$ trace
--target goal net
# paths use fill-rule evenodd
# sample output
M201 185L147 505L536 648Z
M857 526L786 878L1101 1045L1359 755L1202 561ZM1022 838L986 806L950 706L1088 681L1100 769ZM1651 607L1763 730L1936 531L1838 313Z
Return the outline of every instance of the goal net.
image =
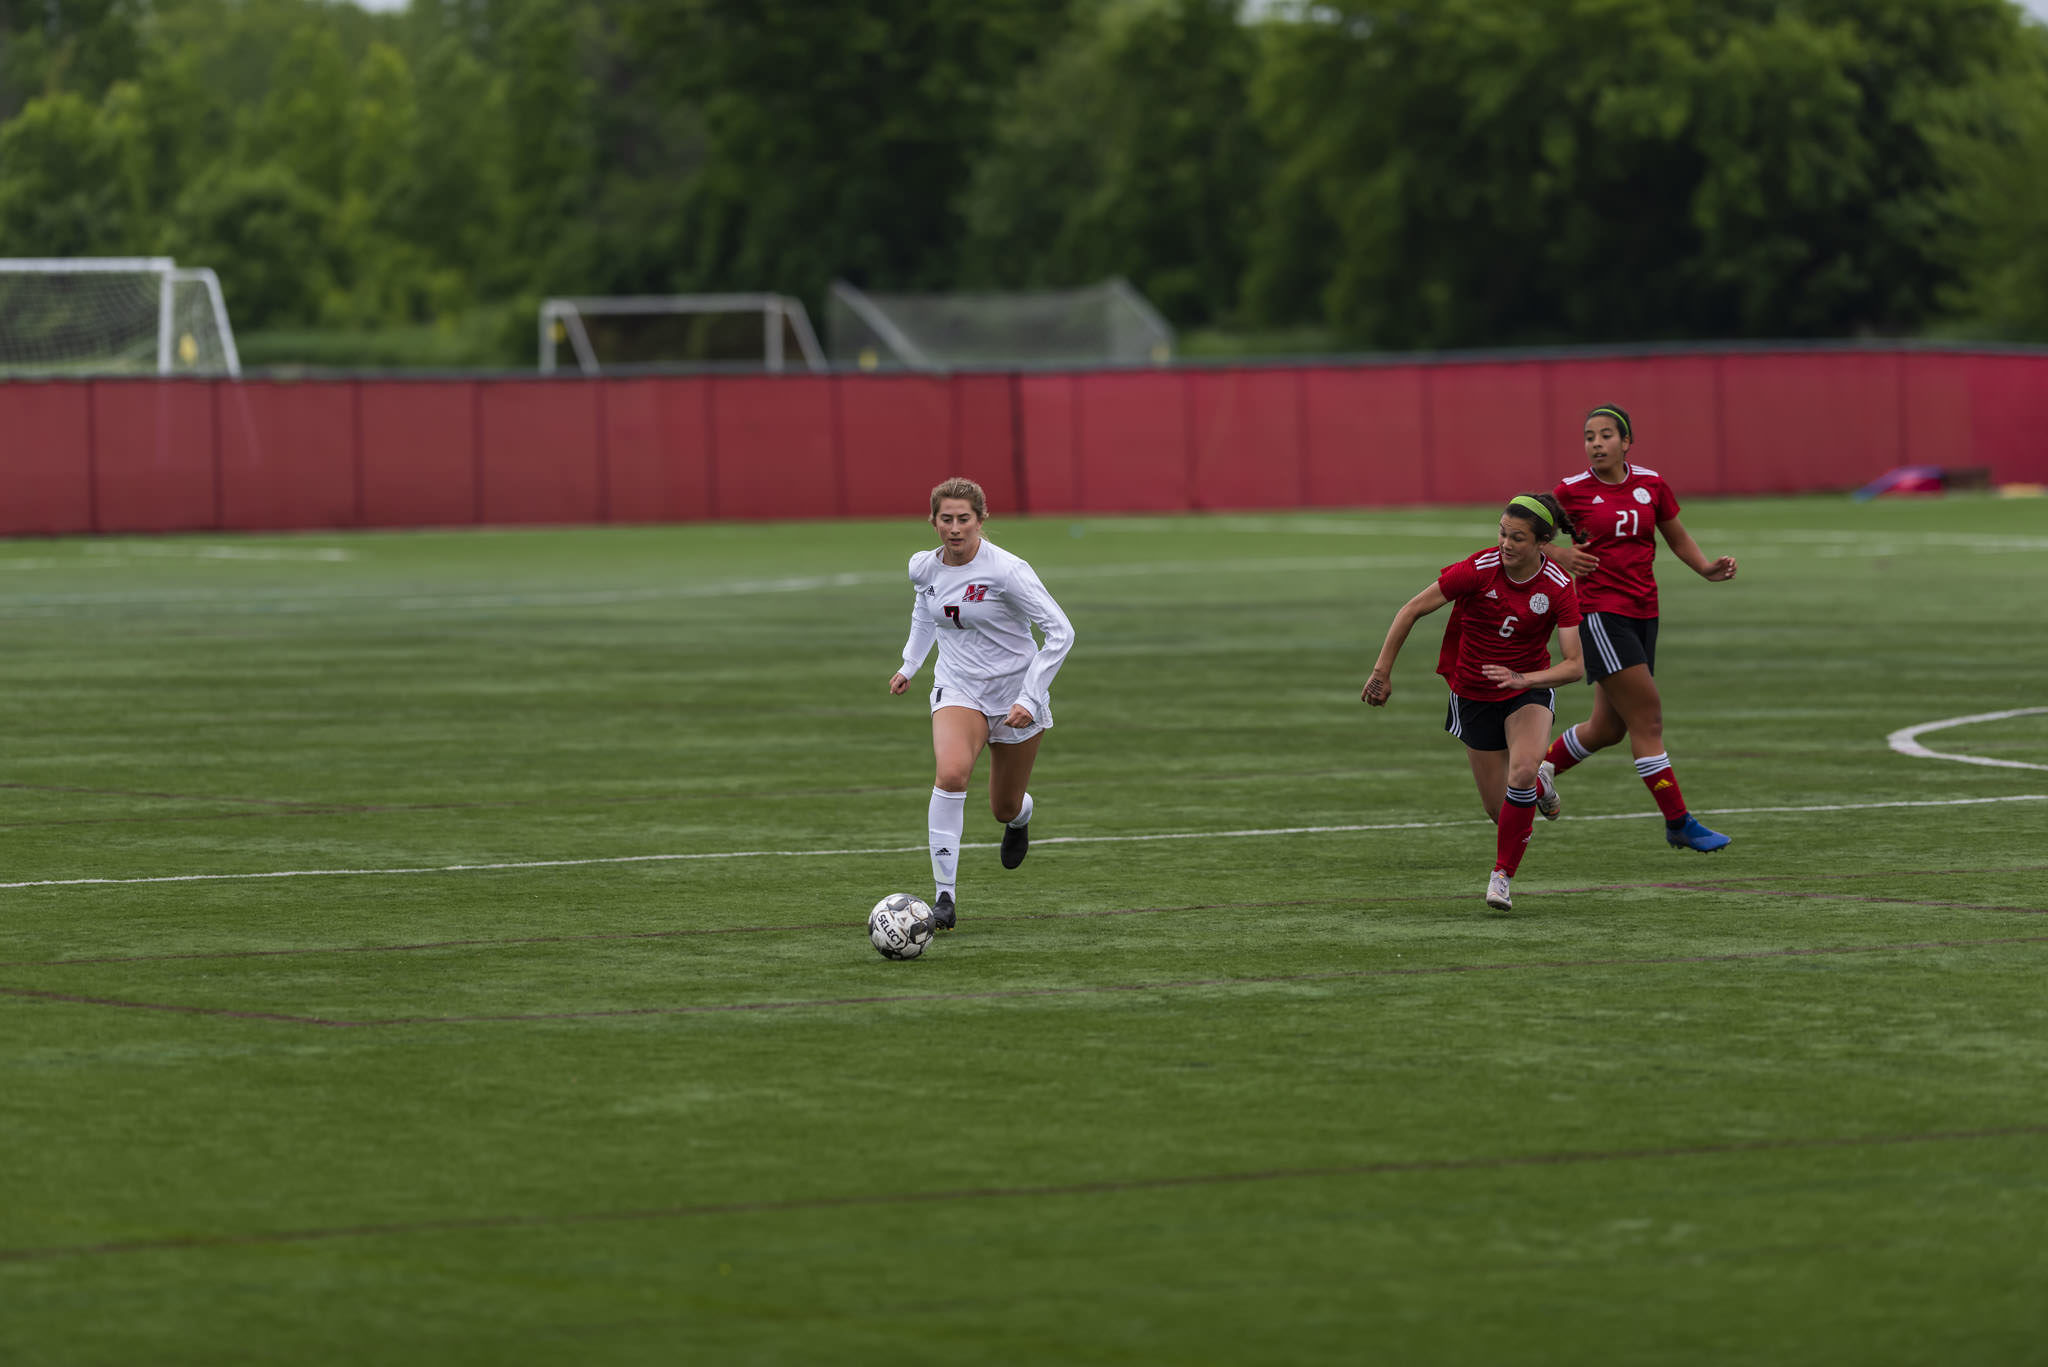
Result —
M240 375L240 362L218 280L212 270L179 268L171 258L0 259L0 375L91 375L95 374Z
M1044 291L931 294L889 294L865 292L841 280L831 287L827 320L833 366L936 370L978 366L1076 366L1164 364L1172 359L1176 335L1170 325L1128 282L1119 278L1080 288Z
M547 299L539 311L539 370L552 375L567 362L585 375L689 367L780 372L795 363L816 371L827 367L802 301L773 293L665 296L615 296Z

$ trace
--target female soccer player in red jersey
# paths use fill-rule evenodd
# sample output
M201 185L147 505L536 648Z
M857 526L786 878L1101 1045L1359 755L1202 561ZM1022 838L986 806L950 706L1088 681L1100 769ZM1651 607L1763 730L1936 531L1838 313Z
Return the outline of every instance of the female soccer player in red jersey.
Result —
M1550 747L1537 774L1545 816L1556 811L1555 777L1627 735L1638 772L1665 818L1667 842L1673 847L1711 853L1732 843L1729 836L1713 831L1689 813L1663 741L1661 700L1653 675L1658 619L1653 527L1686 566L1710 582L1726 582L1737 573L1733 557L1709 560L1678 519L1679 503L1661 475L1626 459L1634 438L1628 413L1608 404L1588 413L1583 433L1589 470L1560 480L1553 494L1577 527L1580 544L1559 546L1551 556L1578 580L1583 621L1580 630L1588 676L1596 688L1591 718L1564 731Z
M901 696L936 642L939 654L930 701L935 780L928 808L929 849L936 891L932 905L939 927L950 930L957 923L956 885L968 780L984 747L991 753L989 796L993 816L1005 826L999 855L1004 868L1017 868L1026 856L1034 803L1027 786L1044 733L1052 724L1050 685L1075 640L1072 625L1028 562L984 539L985 491L974 481L955 476L930 491L930 519L943 544L914 554L907 564L914 597L910 631L888 691ZM1035 624L1044 639L1041 646L1031 636Z
M1482 803L1497 827L1497 854L1484 898L1490 907L1511 909L1510 885L1531 835L1538 797L1537 772L1555 709L1554 685L1583 677L1579 635L1580 611L1573 581L1543 551L1561 530L1569 537L1573 526L1552 495L1522 494L1509 501L1499 521L1498 545L1451 565L1398 611L1360 697L1372 706L1384 706L1391 698L1391 674L1397 657L1416 620L1450 603L1456 604L1446 627L1437 668L1452 690L1444 729L1463 741ZM1553 666L1546 646L1556 628L1564 660Z

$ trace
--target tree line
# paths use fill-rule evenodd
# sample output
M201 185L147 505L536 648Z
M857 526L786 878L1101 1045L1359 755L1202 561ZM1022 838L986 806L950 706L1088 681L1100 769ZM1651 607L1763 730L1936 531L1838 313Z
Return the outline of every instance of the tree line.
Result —
M774 289L817 303L834 276L881 291L1017 288L1126 276L1181 327L1310 330L1345 347L1403 349L1704 338L1941 335L2048 340L2048 33L2005 0L1279 0L645 0L416 0L396 14L319 0L0 0L0 256L167 254L218 270L238 328L386 329L502 309L507 360L527 356L534 299L546 295Z

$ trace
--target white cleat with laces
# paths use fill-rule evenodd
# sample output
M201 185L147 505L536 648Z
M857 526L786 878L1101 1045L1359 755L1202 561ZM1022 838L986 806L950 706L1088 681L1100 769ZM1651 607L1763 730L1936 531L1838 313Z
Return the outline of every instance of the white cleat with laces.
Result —
M1500 910L1512 910L1509 876L1496 869L1490 876L1484 901L1491 907Z
M1556 820L1561 811L1561 797L1555 785L1555 765L1546 759L1539 764L1536 774L1538 794L1536 805L1539 813L1545 820Z

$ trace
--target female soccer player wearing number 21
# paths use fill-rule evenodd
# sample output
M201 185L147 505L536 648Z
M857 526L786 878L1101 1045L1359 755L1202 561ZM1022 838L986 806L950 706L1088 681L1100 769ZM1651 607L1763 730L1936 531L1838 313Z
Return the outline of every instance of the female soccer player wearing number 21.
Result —
M889 692L903 694L936 640L939 652L930 704L935 776L928 812L929 849L936 892L932 906L939 928L951 929L957 921L956 883L967 787L976 759L985 747L991 754L989 796L993 816L1005 825L1000 854L1004 868L1016 868L1026 856L1033 801L1027 786L1044 732L1053 726L1049 686L1075 640L1071 623L1028 563L983 538L987 499L977 482L956 476L933 488L929 517L943 544L911 556L908 568L914 594L910 633ZM1034 623L1043 635L1042 647L1032 640Z
M1580 629L1588 677L1596 686L1591 718L1565 730L1551 745L1538 773L1545 815L1555 814L1555 778L1603 748L1629 738L1637 772L1665 818L1667 843L1676 848L1712 853L1732 843L1730 837L1710 829L1689 813L1663 741L1661 697L1653 677L1658 624L1657 588L1652 567L1656 549L1652 526L1685 565L1711 583L1727 582L1736 575L1736 561L1727 555L1710 561L1678 519L1679 503L1659 473L1627 460L1634 436L1630 416L1617 405L1591 409L1583 433L1589 469L1559 481L1553 494L1578 527L1581 544L1560 546L1552 557L1578 579L1584 619Z

